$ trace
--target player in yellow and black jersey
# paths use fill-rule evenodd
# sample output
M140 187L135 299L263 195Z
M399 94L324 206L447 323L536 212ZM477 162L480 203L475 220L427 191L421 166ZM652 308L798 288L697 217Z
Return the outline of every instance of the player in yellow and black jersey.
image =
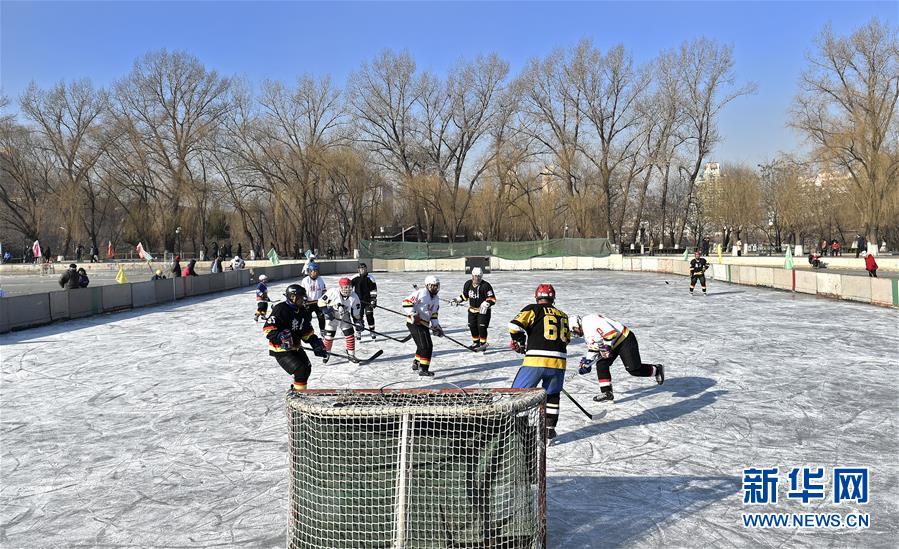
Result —
M563 388L567 354L567 346L571 339L567 314L554 306L555 290L551 284L540 284L535 291L536 304L527 305L509 324L511 338L510 347L517 352L526 355L513 383L512 388L532 388L541 385L547 393L546 416L547 438L553 438L558 420L560 396Z

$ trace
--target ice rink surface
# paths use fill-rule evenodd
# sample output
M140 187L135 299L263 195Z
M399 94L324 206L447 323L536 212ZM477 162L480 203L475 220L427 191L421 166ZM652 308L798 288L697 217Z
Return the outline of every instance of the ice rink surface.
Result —
M410 368L415 344L364 340L359 355L383 348L385 356L368 366L314 361L309 388L448 387L508 387L521 360L507 348L507 321L531 299L536 284L547 280L556 286L559 307L570 314L601 312L632 327L645 362L662 362L668 367L665 385L628 375L619 360L612 368L617 400L611 404L591 401L598 390L595 374L578 377L575 366L584 346L578 338L570 346L566 388L593 413L607 412L591 422L563 398L559 435L548 451L548 523L550 547L899 547L899 364L899 317L896 310L710 281L710 296L689 296L686 278L649 274L592 271L497 273L486 275L498 294L486 356L435 339L434 378L419 378ZM62 323L2 336L0 391L0 546L7 548L114 547L284 547L287 521L287 430L283 398L291 380L268 355L260 324L253 323L254 297L250 288L156 307ZM870 503L837 506L828 499L806 505L787 499L787 470L802 467L870 467ZM743 528L742 512L870 514L868 529ZM751 467L780 467L779 504L769 506L743 505L742 470ZM377 274L381 304L395 309L424 273ZM465 309L442 306L440 318L449 336L468 340ZM377 329L404 336L403 318L378 310ZM442 273L442 298L458 295L466 275ZM282 281L269 288L274 299L290 281Z

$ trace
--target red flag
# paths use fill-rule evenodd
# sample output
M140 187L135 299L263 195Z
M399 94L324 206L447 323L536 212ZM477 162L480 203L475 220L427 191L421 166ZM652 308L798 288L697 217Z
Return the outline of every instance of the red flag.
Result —
M108 259L110 259L114 257L114 250L111 241L108 241L107 255Z
M37 258L42 256L41 249L38 240L34 241L32 249L34 257Z
M138 254L141 259L144 259L145 252L141 242L139 242L136 247L136 250Z

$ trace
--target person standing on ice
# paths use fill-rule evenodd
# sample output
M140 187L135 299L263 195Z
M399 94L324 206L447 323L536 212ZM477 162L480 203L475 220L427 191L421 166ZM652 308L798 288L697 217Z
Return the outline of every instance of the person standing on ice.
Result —
M582 375L588 374L595 362L601 394L592 399L597 402L614 401L610 368L615 359L620 357L630 375L638 377L654 377L657 384L661 385L665 378L663 365L642 363L636 335L628 328L619 322L599 314L592 314L582 317L576 316L572 319L571 330L576 335L584 337L588 352L580 361L578 373Z
M367 263L361 262L358 265L358 274L351 279L354 291L361 301L365 315L371 339L376 340L376 334L372 332L375 328L374 308L377 307L377 285L374 277L368 271ZM357 339L362 337L361 327L357 327L356 334Z
M326 293L326 285L323 279L319 275L319 267L317 263L311 261L305 266L309 268L308 275L303 278L300 283L306 291L306 297L309 302L310 311L316 315L319 327L319 332L322 336L325 328L325 318L318 304L318 300Z
M328 357L321 340L314 333L310 313L306 306L305 290L298 284L290 284L285 291L285 301L275 305L263 328L263 332L268 341L269 353L287 373L294 377L291 391L301 391L306 389L311 370L311 364L300 342L307 342L311 347L315 355L324 358Z
M352 284L349 278L344 277L339 280L339 287L327 291L318 301L318 305L328 322L324 331L324 349L330 353L333 343L333 339L339 329L345 337L346 352L350 361L356 362L355 351L355 327L362 324L362 309L361 302L353 290ZM324 363L329 359L325 358Z
M487 339L492 307L496 302L494 291L491 285L483 279L483 270L479 267L473 267L471 271L471 279L465 282L461 294L452 300L451 304L455 306L468 301L468 323L472 340L471 351L486 351L488 346Z
M546 436L548 440L555 437L559 413L561 393L563 389L567 355L567 346L571 339L568 315L554 306L556 294L552 284L542 283L536 288L535 295L536 303L525 306L508 325L511 338L509 346L512 350L525 356L521 366L512 384L512 388L535 388L540 384L547 393L546 410Z
M256 322L258 322L260 318L265 318L270 300L268 293L267 284L268 276L262 273L258 278L258 282L255 293L257 304L257 309L254 317Z
M425 288L418 289L403 300L402 306L407 315L407 327L416 344L416 353L412 367L413 371L418 371L420 376L433 376L430 367L433 350L432 334L442 338L444 332L438 320L438 314L440 305L438 295L440 287L440 280L435 275L428 275L424 282Z
M700 282L703 294L707 296L707 290L705 274L706 270L710 267L706 259L701 257L700 249L694 252L694 259L691 260L690 265L690 284L689 291L692 296L697 281Z

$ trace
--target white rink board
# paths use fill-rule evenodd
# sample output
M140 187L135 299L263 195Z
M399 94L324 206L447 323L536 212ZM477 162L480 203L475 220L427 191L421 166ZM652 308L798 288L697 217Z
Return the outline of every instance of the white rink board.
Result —
M432 378L423 380L409 369L415 345L362 341L360 355L384 348L384 358L368 366L314 363L309 388L358 387L508 387L521 359L506 349L508 320L531 299L537 282L554 282L562 309L571 314L600 311L633 327L645 361L666 363L669 379L662 387L628 375L619 361L612 368L616 397L614 404L593 403L597 378L575 374L583 343L577 340L570 353L567 387L593 413L609 412L591 423L563 397L559 435L548 451L548 547L896 547L899 543L899 409L896 388L899 310L709 280L709 297L688 295L688 279L664 274L597 271L564 272L495 272L487 275L498 295L486 357L437 339ZM290 379L267 354L260 325L251 320L255 305L251 287L155 307L61 323L1 336L0 421L0 546L13 548L88 547L284 547L287 519L287 433L283 399ZM742 504L741 476L743 467L871 466L871 502L858 510L871 515L869 530L743 529L739 516L745 512L850 511L828 503L804 506L785 500L784 472L779 506L749 509ZM381 304L399 310L401 300L426 273L376 273ZM451 336L466 340L465 308L442 307L440 318ZM405 336L402 318L379 309L377 329ZM466 275L442 272L444 299L458 295ZM290 281L281 281L269 288L274 299Z

